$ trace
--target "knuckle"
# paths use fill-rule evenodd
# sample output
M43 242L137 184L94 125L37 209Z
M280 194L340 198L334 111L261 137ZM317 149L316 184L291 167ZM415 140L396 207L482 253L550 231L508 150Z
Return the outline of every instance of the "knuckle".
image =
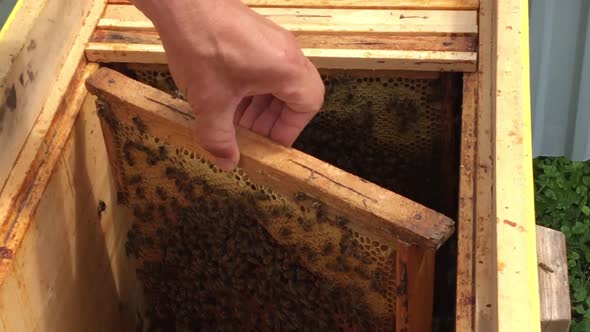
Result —
M304 68L305 62L305 58L302 53L292 34L289 31L281 33L283 34L282 41L277 48L277 53L279 60L290 70L300 70Z

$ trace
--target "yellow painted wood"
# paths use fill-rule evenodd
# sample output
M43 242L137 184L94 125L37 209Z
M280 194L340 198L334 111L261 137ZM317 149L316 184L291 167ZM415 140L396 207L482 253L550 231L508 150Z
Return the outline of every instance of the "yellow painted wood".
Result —
M496 240L498 280L498 316L497 323L499 332L525 331L540 332L540 305L538 283L532 154L529 60L528 0L495 0L496 19L495 54L495 89L491 92L495 99L495 185L494 190L496 222Z
M24 1L25 0L18 0L15 4L12 11L9 15L6 21L2 27L0 29L0 43L2 43L9 28L14 21L16 17L16 13L20 11L23 5Z

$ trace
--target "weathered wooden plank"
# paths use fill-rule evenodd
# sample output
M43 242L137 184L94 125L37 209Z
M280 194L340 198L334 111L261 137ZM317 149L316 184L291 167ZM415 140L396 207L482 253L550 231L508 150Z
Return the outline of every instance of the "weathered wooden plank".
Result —
M563 233L541 226L536 226L537 244L537 251L539 266L538 270L539 282L539 289L541 308L541 332L568 332L571 321L571 308L566 248L566 241Z
M62 146L67 139L74 122L86 95L85 85L74 83L68 92L67 97L62 103L55 119L49 120L51 124L47 130L44 123L39 123L40 128L34 128L34 131L40 131L39 136L43 138L41 144L36 140L24 146L25 151L33 157L27 168L14 170L19 173L17 181L9 187L10 191L5 191L0 202L0 246L16 254L22 239L30 225L31 216L33 215L46 187L54 167L59 161ZM76 79L81 82L91 75L97 68L95 63L82 68ZM0 257L0 285L11 262L10 258Z
M244 2L253 7L257 6L272 7L292 7L315 8L414 8L437 9L476 9L478 5L478 0L399 0L395 1L381 0L365 0L363 1L353 0L267 0L245 0Z
M66 89L67 85L55 84L57 76L61 73L65 77L73 77L77 63L64 66L67 57L80 59L83 53L83 44L89 37L93 29L90 29L97 21L107 0L59 1L38 0L40 1L25 1L18 8L11 23L3 28L0 38L0 109L0 140L2 147L0 154L0 188L2 188L33 125L42 110L55 109L56 102ZM60 18L57 25L56 18Z
M291 7L306 8L368 8L383 9L406 8L448 9L477 9L479 4L478 0L400 0L396 1L380 0L366 0L362 1L354 0L266 0L243 0L249 7L278 7L287 8ZM109 4L131 4L131 0L109 0Z
M463 85L463 94L461 138L459 201L457 279L456 314L456 331L473 331L474 307L475 297L473 284L474 280L474 262L476 258L474 254L475 218L475 207L474 196L477 147L477 134L476 130L478 82L477 74L464 74Z
M46 163L40 173L52 173L43 194L35 204L28 204L23 208L30 211L36 204L36 210L27 216L29 226L13 258L4 282L0 286L0 331L76 331L135 330L137 323L137 311L141 306L141 284L137 281L132 263L125 254L124 245L131 218L128 210L116 204L116 187L110 168L93 97L87 95L72 129L61 134L70 137L55 149L62 152L56 164ZM97 209L99 199L105 202L106 210L99 215Z
M463 52L476 52L477 38L474 36L462 36L458 35L440 36L405 36L401 35L386 36L378 34L352 34L340 35L336 38L333 34L325 33L305 33L293 32L300 48L330 49L386 50L438 51ZM93 35L90 42L97 43L130 44L158 45L162 43L159 36L155 31L128 31L106 30L96 30Z
M482 0L480 4L478 64L477 126L477 143L475 196L475 268L474 289L475 295L474 330L484 332L498 331L498 320L497 275L494 219L495 215L493 201L494 169L493 154L494 142L493 131L492 85L493 62L492 37L494 32L492 15L493 9L492 0Z
M360 69L383 70L409 70L432 71L457 71L470 72L475 70L477 53L469 52L414 51L390 50L327 49L302 49L304 55L308 57L316 67L326 69ZM89 43L85 54L90 61L101 62L122 62L163 64L167 63L163 45L103 43Z
M398 282L399 289L407 288L405 291L407 292L404 305L408 307L406 324L407 328L405 330L403 325L397 325L397 330L401 332L408 331L432 331L432 320L434 297L428 294L434 294L435 262L435 252L432 250L421 250L415 246L402 245L401 243L397 245L399 249L397 267L401 273Z
M352 220L363 220L363 226L375 233L380 233L428 248L438 248L453 232L453 222L446 217L398 195L336 168L317 159L296 150L278 145L265 138L243 129L238 129L237 133L241 154L240 166L248 173L252 180L272 188L280 194L290 197L301 191L318 198ZM155 136L165 137L172 143L187 147L204 156L211 156L199 146L191 133L191 129L194 125L194 117L189 115L192 111L188 103L171 97L161 91L133 81L114 71L103 68L90 78L87 82L89 89L100 98L118 104L117 116L130 121L134 114L139 115ZM310 172L320 176L310 176ZM422 219L426 222L415 222Z
M401 34L476 34L478 30L477 25L477 11L449 10L391 10L369 9L360 10L356 9L317 9L295 8L254 8L255 11L290 31L325 32L338 33L351 32ZM108 5L97 27L101 29L136 30L154 31L153 23L141 12L133 6L123 5Z

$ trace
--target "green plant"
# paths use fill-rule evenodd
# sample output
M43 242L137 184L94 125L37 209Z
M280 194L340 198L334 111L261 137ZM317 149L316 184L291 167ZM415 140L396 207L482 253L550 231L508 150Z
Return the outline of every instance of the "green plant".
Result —
M590 331L590 212L589 199L590 177L590 162L575 162L562 158L549 158L544 157L535 159L534 163L536 196L536 207L537 223L563 232L566 238L570 288L572 304L572 320L571 331L575 332Z

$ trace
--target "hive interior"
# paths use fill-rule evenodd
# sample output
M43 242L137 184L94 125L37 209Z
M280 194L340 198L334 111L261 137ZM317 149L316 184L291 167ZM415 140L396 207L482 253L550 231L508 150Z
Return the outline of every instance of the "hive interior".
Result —
M395 297L405 289L395 282L395 244L351 228L351 223L339 216L326 213L322 203L303 193L294 197L283 197L250 181L241 169L229 175L220 171L195 153L148 135L140 117L128 124L117 122L105 104L99 104L100 113L112 129L121 183L120 203L128 205L137 219L128 235L127 253L137 258L138 273L146 294L146 318L154 329L168 330L173 326L179 330L395 330ZM299 137L294 147L454 218L456 214L457 139L460 98L457 75L392 73L326 72L323 76L327 88L324 108ZM454 284L454 238L437 254L435 329L448 331L453 322ZM120 70L144 83L181 97L164 66L128 65Z

